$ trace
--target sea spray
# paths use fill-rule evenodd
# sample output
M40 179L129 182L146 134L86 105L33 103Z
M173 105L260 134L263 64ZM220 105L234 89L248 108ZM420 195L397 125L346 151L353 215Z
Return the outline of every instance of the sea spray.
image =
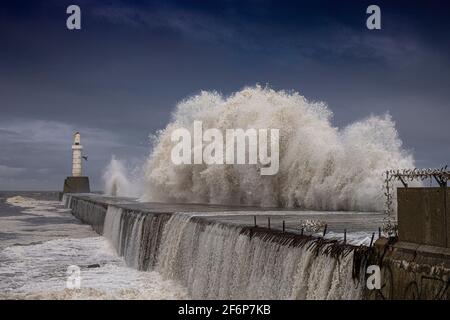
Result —
M276 91L257 86L244 89L227 97L214 92L203 92L179 103L171 121L156 137L153 151L145 166L145 181L141 199L145 201L190 202L232 204L249 204L265 206L299 207L321 210L348 210L379 211L383 210L383 173L390 168L414 168L413 157L403 149L394 123L389 115L373 116L340 129L332 126L331 121L332 113L323 102L310 102L297 92ZM260 176L260 164L252 165L175 165L171 160L172 141L171 132L179 128L192 128L194 121L202 121L204 129L216 128L224 132L228 129L239 128L245 129L252 128L259 129L280 128L280 166L278 174L271 176Z
M142 169L140 165L126 166L124 161L117 159L113 156L109 164L105 169L103 174L104 190L105 195L131 197L136 197L140 195L142 191L142 186L141 171Z

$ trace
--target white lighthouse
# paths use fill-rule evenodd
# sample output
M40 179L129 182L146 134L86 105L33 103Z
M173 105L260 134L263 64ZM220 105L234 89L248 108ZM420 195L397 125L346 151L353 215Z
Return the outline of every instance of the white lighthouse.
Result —
M83 157L82 153L83 147L81 144L80 133L76 132L73 137L72 154L72 175L66 178L64 182L63 192L59 194L62 199L62 194L69 193L90 193L89 178L86 176L82 176L82 160L83 158L87 160L87 157Z
M74 135L74 141L72 147L72 176L74 177L78 177L82 176L82 152L83 148L81 144L80 136L80 132L76 132Z

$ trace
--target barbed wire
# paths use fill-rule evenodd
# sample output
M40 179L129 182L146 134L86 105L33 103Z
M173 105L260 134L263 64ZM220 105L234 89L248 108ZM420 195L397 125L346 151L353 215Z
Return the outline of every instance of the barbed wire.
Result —
M428 178L433 178L437 181L440 186L446 186L448 181L450 178L450 171L447 165L443 167L436 169L429 168L423 169L413 168L415 169L390 170L387 171L387 175L386 179L390 181L395 180L399 180L407 188L407 182L416 180L418 181L422 181Z

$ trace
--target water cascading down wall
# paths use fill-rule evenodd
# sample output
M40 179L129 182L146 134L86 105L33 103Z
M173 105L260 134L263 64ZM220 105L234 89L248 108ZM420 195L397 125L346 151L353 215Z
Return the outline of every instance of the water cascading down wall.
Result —
M362 299L364 294L364 263L368 248L344 245L335 241L254 227L242 226L220 222L204 218L212 214L207 212L146 212L118 204L99 203L83 197L67 195L64 200L74 215L84 222L92 225L95 231L109 239L119 255L123 256L128 266L145 271L157 271L166 278L177 281L186 287L191 298L196 299Z

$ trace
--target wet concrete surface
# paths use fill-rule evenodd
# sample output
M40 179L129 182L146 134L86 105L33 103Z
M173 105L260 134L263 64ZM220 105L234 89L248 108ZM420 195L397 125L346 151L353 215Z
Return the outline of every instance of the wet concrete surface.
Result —
M247 206L237 206L202 204L175 204L148 202L140 202L133 198L117 197L112 197L95 194L76 194L77 197L102 204L115 205L125 209L151 213L165 213L170 214L183 212L194 215L199 215L203 219L228 224L244 226L254 226L256 215L256 223L258 227L268 227L268 219L270 219L270 228L276 230L282 230L283 226L283 221L285 221L285 230L296 233L301 231L300 225L302 221L309 220L319 220L327 224L327 231L331 231L337 233L343 233L345 229L348 233L357 232L378 233L378 229L382 226L385 214L377 212L322 211L303 210L292 208L266 208Z

